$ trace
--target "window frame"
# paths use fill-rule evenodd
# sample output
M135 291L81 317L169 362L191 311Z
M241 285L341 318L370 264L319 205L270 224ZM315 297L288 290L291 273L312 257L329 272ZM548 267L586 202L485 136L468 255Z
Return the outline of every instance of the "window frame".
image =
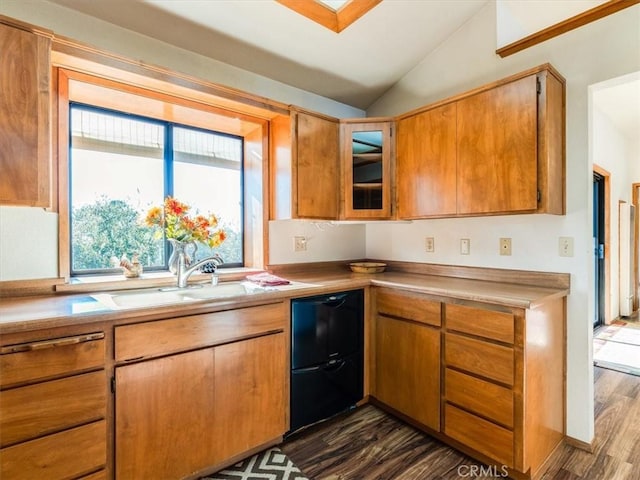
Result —
M53 55L53 87L57 94L52 96L55 159L58 163L52 185L57 185L57 201L53 209L58 211L58 227L59 277L69 284L76 276L71 275L69 204L69 171L68 166L69 144L69 102L88 103L78 98L83 96L72 92L74 84L86 87L89 93L93 87L112 89L117 94L129 95L141 103L160 102L195 114L196 122L177 122L189 128L200 128L204 118L211 119L213 123L224 125L222 129L205 126L204 130L213 130L242 138L244 164L242 172L244 197L243 202L244 238L243 253L244 269L263 269L268 263L269 180L270 126L273 120L288 115L288 110L277 104L271 105L266 101L258 102L256 97L244 104L238 90L232 96L227 89L165 71L160 82L152 69L148 71L145 66L132 68L124 61L125 69L115 69L111 66L92 64L90 73L76 70L72 64L79 62L83 65L85 60L63 56L65 61L62 65ZM128 285L140 287L161 282L152 278L144 278L134 282L128 281ZM98 102L89 102L93 106L110 108L109 98L103 98ZM131 72L142 68L148 76ZM122 275L113 275L113 282L122 279ZM238 269L233 269L228 275L239 275ZM174 116L179 119L181 115L172 110ZM99 58L104 54L91 52Z
M97 106L75 101L69 101L69 115L74 107L87 111L110 115L160 125L164 128L163 157L163 199L174 194L174 154L172 138L173 138L174 127L237 139L241 142L240 177L240 198L242 205L240 216L242 243L244 245L244 153L244 138L240 136L182 124L141 115ZM68 217L69 225L69 239L70 276L79 277L91 275L112 275L121 273L119 268L110 268L74 270L73 265L73 225L71 220L73 200L72 189L72 183L69 179L67 193L69 201ZM145 267L145 271L153 271L157 272L168 271L168 264L171 252L168 241L163 231L164 257L162 266ZM241 252L242 262L220 264L220 268L233 268L244 267L244 260L245 254ZM69 144L68 164L70 168L73 160L71 153L72 148L71 121L69 116Z

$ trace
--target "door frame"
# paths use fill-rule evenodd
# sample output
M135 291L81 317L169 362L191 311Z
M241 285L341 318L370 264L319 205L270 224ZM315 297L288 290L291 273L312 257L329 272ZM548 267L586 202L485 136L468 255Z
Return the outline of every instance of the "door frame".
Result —
M632 183L632 202L635 207L635 230L634 235L636 248L633 254L634 259L633 262L633 267L635 283L634 282L635 289L634 293L633 310L636 311L640 306L640 298L639 300L640 293L638 287L640 263L638 244L640 245L639 231L640 219L640 183Z
M593 173L596 173L603 177L604 185L604 212L605 216L604 225L605 229L604 254L604 268L605 272L604 279L604 318L604 325L609 325L612 321L610 309L610 287L611 283L610 278L610 222L611 214L610 210L611 206L610 193L610 172L594 163L593 165Z

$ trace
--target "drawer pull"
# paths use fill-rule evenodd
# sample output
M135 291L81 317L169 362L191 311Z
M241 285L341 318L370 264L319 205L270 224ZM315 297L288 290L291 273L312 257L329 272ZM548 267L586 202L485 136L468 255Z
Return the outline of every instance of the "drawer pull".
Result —
M5 346L0 348L0 355L22 352L47 349L78 344L105 338L104 337L104 333L100 332L98 333L94 333L61 338L14 345Z

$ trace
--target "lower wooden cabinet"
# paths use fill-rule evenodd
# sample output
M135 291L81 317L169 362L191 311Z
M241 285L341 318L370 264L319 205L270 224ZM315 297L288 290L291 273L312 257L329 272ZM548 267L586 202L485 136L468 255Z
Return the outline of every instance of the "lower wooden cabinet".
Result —
M513 478L539 478L544 470L545 462L564 437L565 411L564 375L565 349L565 323L564 298L554 298L528 309L436 297L395 289L374 287L375 336L375 354L373 395L382 405L402 414L417 426L486 463L508 468Z
M105 468L108 463L107 397L107 377L105 373L105 334L101 331L83 332L76 328L65 331L68 335L49 337L50 331L3 336L0 350L0 478L15 480L45 479L50 480L76 479L106 474Z
M446 436L477 452L482 461L508 467L517 477L538 478L547 459L564 437L564 358L565 352L564 323L564 299L556 298L528 309L476 303L465 305L450 303L444 304L443 401L443 431Z
M216 455L220 461L242 453L282 435L287 429L285 421L285 413L288 409L288 397L286 391L285 361L288 350L283 333L256 338L252 340L228 344L215 348L215 381L214 404L216 442Z
M107 434L106 421L102 420L90 424L60 432L5 448L0 452L1 460L0 478L5 479L20 480L47 479L47 480L76 478L105 467L107 460Z
M198 473L281 437L286 430L287 395L286 376L287 343L282 324L286 319L281 305L274 311L272 306L238 310L239 319L245 312L254 312L255 323L277 315L281 322L281 331L250 338L120 366L115 368L115 478L121 480L154 478L161 479L178 479ZM211 314L207 321L214 328L217 314ZM222 312L220 326L225 325L228 312ZM122 331L140 333L126 325ZM153 322L139 325L155 328ZM116 332L116 339L125 338Z
M170 356L127 366L116 368L115 421L115 442L116 478L121 480L140 478L180 478L214 464L214 348Z
M376 295L377 312L375 330L376 367L375 372L375 396L380 402L436 431L440 431L440 361L441 335L440 328L424 323L425 320L440 323L440 303L426 300L410 295L379 289Z

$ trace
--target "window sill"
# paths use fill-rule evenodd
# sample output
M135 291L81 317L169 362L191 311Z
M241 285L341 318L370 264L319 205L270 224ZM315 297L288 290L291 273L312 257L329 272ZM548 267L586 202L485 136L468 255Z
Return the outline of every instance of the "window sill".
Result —
M151 272L143 273L139 278L127 278L122 275L100 275L92 276L72 277L68 283L55 285L55 291L61 293L75 293L148 288L171 286L176 285L176 276L168 272ZM262 269L248 268L231 268L219 270L217 274L221 282L242 280L249 274L263 271ZM189 279L189 283L203 283L210 282L211 274L194 273Z

